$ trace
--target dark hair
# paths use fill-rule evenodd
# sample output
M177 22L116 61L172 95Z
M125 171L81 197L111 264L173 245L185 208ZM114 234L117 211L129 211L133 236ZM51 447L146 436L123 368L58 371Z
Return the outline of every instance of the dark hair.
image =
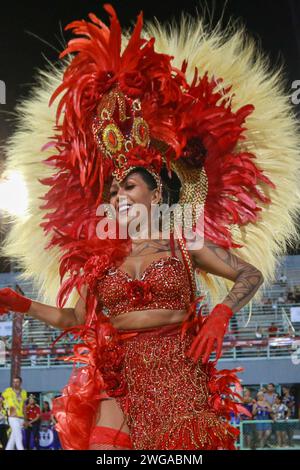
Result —
M165 165L161 170L160 175L162 182L162 202L171 206L179 201L179 197L181 185L181 183L178 177L175 172L171 171L171 177L169 177L168 171ZM157 188L157 183L155 179L147 169L143 167L136 167L128 173L127 177L134 173L138 173L146 184L148 186L149 190L153 190Z
M180 180L177 175L174 171L171 171L171 176L169 176L166 166L164 166L161 172L161 176L163 184L163 203L167 203L170 207L173 203L174 204L178 203L180 194L181 184Z
M149 190L153 190L157 188L157 184L155 179L147 169L143 167L134 167L126 176L126 178L135 173L137 173L141 176L143 180L146 184L148 186Z
M22 378L20 376L16 376L12 379L19 379L22 384Z
M50 405L48 401L44 401L43 404L43 406L42 411L45 412L46 411L45 408L45 404L47 404L48 408L47 412L48 411L51 411Z

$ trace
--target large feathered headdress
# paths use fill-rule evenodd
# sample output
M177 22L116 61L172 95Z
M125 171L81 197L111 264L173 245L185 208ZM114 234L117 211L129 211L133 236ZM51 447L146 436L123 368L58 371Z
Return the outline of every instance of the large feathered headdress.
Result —
M204 233L206 237L235 253L261 270L267 283L272 281L278 256L285 253L287 245L296 238L296 224L299 207L299 134L291 103L283 87L280 71L269 71L266 60L243 30L225 31L218 27L208 31L200 17L193 22L185 18L179 26L170 30L158 24L148 24L142 37L142 13L138 18L133 33L122 36L120 25L112 6L104 5L110 16L110 28L93 14L89 15L90 21L76 21L67 26L75 35L61 55L63 64L41 72L39 80L29 99L18 106L19 127L7 144L7 170L16 169L22 173L28 188L30 201L27 219L15 221L3 249L4 254L17 259L24 269L23 278L33 278L45 300L53 302L60 288L59 302L63 305L67 298L72 306L78 295L72 291L80 276L81 269L91 256L104 250L117 261L127 252L124 246L107 242L106 246L95 241L96 208L103 199L105 187L112 175L123 177L127 170L135 166L144 166L158 174L162 164L177 173L181 182L180 201L204 206ZM230 281L200 272L202 289L208 289L214 301L220 301L231 285Z

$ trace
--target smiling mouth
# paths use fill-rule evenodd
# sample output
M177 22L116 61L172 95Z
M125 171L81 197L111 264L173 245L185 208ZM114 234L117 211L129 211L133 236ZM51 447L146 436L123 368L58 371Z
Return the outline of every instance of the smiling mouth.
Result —
M131 205L129 204L123 204L125 205L120 205L118 208L118 212L120 213L124 213L128 211L130 209Z

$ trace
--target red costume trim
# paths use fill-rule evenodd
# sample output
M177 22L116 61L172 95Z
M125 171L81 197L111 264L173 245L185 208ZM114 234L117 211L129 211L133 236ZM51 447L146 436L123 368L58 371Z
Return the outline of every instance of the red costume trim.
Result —
M126 433L107 426L95 426L92 431L90 437L89 444L89 448L94 450L99 449L132 449L132 442L129 435Z

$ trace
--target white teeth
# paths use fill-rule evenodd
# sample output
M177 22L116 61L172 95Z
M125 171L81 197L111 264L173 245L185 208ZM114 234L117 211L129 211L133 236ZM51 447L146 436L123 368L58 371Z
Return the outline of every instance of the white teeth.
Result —
M127 204L125 205L119 206L119 212L123 212L128 210L131 206Z

